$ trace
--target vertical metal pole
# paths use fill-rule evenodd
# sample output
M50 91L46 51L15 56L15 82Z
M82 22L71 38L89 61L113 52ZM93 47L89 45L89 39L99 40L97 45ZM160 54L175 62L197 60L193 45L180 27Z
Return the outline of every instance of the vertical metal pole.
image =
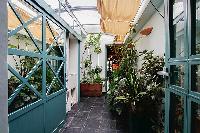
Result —
M8 77L7 79L8 75L7 60L7 47L8 35L7 37L8 31L8 21L7 16L8 18L7 9L7 0L0 0L0 6L1 4L0 13L0 60L1 64L0 67L0 132L3 133L7 133L8 131Z
M45 113L46 115L45 111L46 113L46 98L47 100L46 91L46 15L44 15L42 19L42 55L43 59L42 68L42 92L44 107L44 114L43 112L44 118L44 133L45 133L46 123L46 118Z
M61 16L61 2L58 0L59 4L59 10L58 13L59 11L59 16Z
M78 102L80 102L80 41L78 39Z
M107 83L108 79L107 74L107 45L105 45L105 92L107 92Z
M169 31L170 33L169 28L169 0L164 0L164 4L165 20L165 32L166 30L165 35L165 67L169 69L168 62L169 56L170 58L169 52L170 54L169 47L170 49L169 43L170 45ZM170 94L168 90L168 82L170 82L165 80L165 116L164 129L164 133L168 133L169 123L169 101L170 96L169 96Z

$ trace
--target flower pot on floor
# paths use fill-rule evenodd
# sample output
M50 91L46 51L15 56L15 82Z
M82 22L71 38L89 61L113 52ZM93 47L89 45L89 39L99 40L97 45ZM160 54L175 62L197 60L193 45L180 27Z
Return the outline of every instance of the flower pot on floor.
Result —
M151 133L152 131L151 126L152 126L150 121L149 121L148 117L143 116L145 115L139 114L129 113L128 122L129 128L129 132L132 133Z
M101 96L102 94L102 84L96 83L91 84L89 83L82 83L81 82L80 87L81 96L90 97Z

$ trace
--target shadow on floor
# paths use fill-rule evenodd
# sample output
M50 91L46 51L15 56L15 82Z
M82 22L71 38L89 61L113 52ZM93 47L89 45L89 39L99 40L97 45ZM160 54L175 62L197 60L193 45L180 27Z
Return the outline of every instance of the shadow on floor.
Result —
M72 110L67 114L67 118L66 122L63 127L60 131L60 133L126 133L125 129L126 131L125 125L122 124L126 122L116 120L116 119L110 112L106 104L105 100L105 96L101 96L103 97L83 97L81 98L81 102L77 105L73 106Z

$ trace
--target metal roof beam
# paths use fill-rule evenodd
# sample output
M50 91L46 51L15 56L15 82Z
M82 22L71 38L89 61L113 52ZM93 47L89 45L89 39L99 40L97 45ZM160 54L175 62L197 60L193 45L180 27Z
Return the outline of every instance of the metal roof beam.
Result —
M72 10L70 11L75 11L88 10L97 11L97 7L95 6L77 6L69 8Z
M99 26L101 24L80 24L83 26ZM74 25L73 27L80 27L78 25Z
M70 10L70 11L74 12L75 11L79 11L88 10L93 11L97 11L97 7L95 6L78 6L69 8ZM61 11L59 12L61 13L65 12L67 11L63 8L60 9L58 8L54 10L57 12Z
M87 34L87 32L83 27L76 16L74 14L70 9L71 7L67 1L63 2L60 1L62 0L58 0L62 7L63 7L61 10L61 8L57 10L61 13L63 8L66 12L68 12L71 17L73 18L77 25L81 28L81 32L85 35Z

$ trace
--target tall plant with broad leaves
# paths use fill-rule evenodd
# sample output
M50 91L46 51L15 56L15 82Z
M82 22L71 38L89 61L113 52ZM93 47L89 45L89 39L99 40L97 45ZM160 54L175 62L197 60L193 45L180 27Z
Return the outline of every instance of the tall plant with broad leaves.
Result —
M83 75L81 82L84 83L102 83L103 81L103 80L100 75L102 71L102 67L97 65L94 68L93 66L91 56L92 56L91 51L91 49L94 53L99 54L102 52L100 45L100 42L101 34L89 34L86 39L84 47L85 48L83 54L84 55L85 55L87 50L88 54L84 60L82 57L82 69L81 67L82 73L82 77Z
M135 47L138 40L134 42L134 41L129 38L127 38L123 47L122 54L123 57L120 63L119 69L114 72L112 76L113 78L111 82L109 87L108 98L108 103L110 104L111 110L118 112L118 114L122 114L124 112L131 112L137 114L143 114L147 116L152 122L154 126L154 130L162 130L163 128L162 118L160 106L162 104L163 92L163 79L156 73L162 70L164 65L164 59L161 57L153 55L153 51L149 51L145 50L141 52L138 52ZM141 69L137 66L139 58L142 58L143 63Z

